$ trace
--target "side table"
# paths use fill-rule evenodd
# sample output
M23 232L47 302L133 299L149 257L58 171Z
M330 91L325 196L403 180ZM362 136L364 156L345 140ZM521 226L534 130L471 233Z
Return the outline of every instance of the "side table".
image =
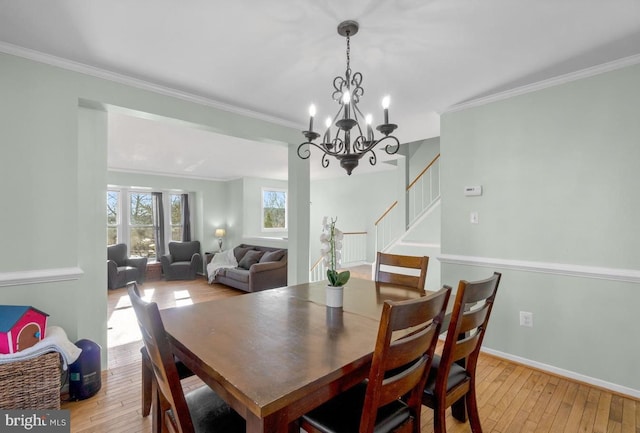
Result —
M161 280L162 278L162 266L160 262L155 262L153 263L148 263L146 269L146 275L145 273L146 280L153 281Z

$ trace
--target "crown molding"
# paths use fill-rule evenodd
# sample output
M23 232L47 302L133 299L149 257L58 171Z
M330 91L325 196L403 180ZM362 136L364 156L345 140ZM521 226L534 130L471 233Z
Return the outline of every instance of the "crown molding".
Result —
M296 129L300 129L300 125L294 122L224 103L208 98L164 86L92 66L33 50L6 43L0 41L0 53L8 54L83 74L152 92L197 104L221 110L262 121Z
M627 57L562 75L534 83L522 86L516 88L456 104L444 110L440 114L450 113L484 105L494 102L503 100L567 83L612 71L635 65L640 63L640 54Z
M13 272L0 272L0 287L22 285L47 283L74 280L78 280L84 273L82 269L78 267L73 267L69 268L42 269Z
M532 272L578 277L635 283L640 283L640 270L598 267L578 265L514 260L457 255L443 254L437 257L441 263L472 266L487 267Z
M134 174L154 176L159 176L176 178L208 181L219 182L226 182L240 179L243 177L225 178L220 178L201 176L192 175L186 174L181 174L169 172L165 172L145 170L132 169L109 167L108 166L107 171Z

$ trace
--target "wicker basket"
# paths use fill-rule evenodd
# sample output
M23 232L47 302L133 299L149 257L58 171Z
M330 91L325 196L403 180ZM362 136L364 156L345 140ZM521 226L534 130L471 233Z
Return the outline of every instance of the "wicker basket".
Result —
M29 360L19 361L4 364L0 364L0 409L6 410L13 409L60 409L60 355L56 352L51 352Z

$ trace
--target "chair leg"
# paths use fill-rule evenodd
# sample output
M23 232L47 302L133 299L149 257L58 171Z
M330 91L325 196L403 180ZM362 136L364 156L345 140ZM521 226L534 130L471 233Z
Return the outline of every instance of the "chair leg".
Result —
M145 417L149 415L150 413L152 401L152 387L153 373L149 365L149 361L143 354L141 363L142 367L141 377L142 379L141 388L142 396L141 394L142 404L142 416Z
M458 401L454 402L451 407L453 417L457 420L463 423L467 421L467 409L466 404L465 397L461 397Z
M446 433L446 407L439 405L435 405L437 406L433 408L434 412L434 433Z
M164 420L164 414L166 410L170 409L170 406L165 402L163 400L160 395L155 378L152 382L152 433L164 433L169 431Z
M470 385L470 389L466 395L466 399L470 426L473 433L482 433L482 430L477 402L475 391L475 383L472 381Z

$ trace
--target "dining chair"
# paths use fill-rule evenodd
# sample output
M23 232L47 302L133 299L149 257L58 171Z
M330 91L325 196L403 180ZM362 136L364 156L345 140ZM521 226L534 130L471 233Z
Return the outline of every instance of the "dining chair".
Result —
M425 256L411 256L390 254L377 252L377 256L375 274L375 281L400 285L420 290L424 290L426 279L429 257ZM400 274L381 269L381 265L412 270L419 270L419 275Z
M364 433L405 432L420 433L421 396L432 360L440 329L452 288L445 286L442 290L430 296L396 302L387 300L384 304L368 380L349 389L303 416L300 421L300 426L309 433L328 433L355 432Z
M435 355L422 398L422 404L434 409L434 433L446 433L445 410L451 406L463 413L453 415L463 422L468 414L472 433L482 433L476 397L476 366L482 342L488 323L501 277L500 273L495 272L492 277L484 280L469 282L462 280L459 283L445 342L440 356Z
M146 303L139 295L133 285L129 285L128 290L129 296L138 321L144 345L147 351L154 375L154 384L157 388L159 400L159 411L157 415L162 423L153 426L155 431L167 431L174 433L245 433L245 421L208 386L203 386L185 395L183 391L171 347L160 316L157 304L153 302Z
M142 386L141 393L141 400L142 406L141 410L143 418L147 416L151 413L151 407L158 404L157 394L154 398L153 391L153 374L152 365L146 347L143 345L140 350L141 354L141 382ZM187 367L175 356L174 359L178 373L178 375L181 380L192 376L194 373ZM127 288L132 287L137 296L143 298L136 282L132 282L127 285Z

